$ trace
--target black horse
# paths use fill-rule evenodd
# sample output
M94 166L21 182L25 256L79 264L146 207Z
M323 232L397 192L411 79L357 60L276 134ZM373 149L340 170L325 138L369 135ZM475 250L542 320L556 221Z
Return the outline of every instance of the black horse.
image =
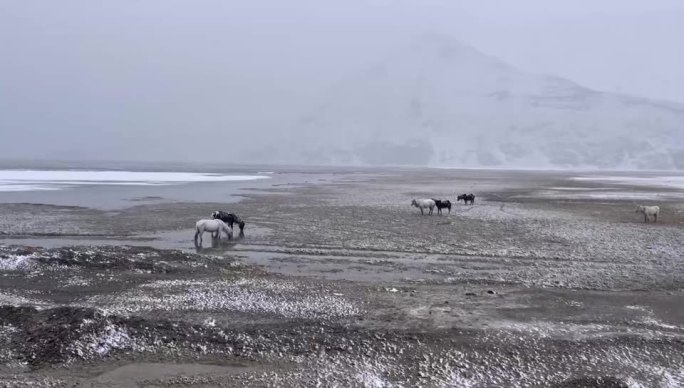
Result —
M465 205L467 205L469 201L471 205L473 205L475 201L475 195L471 193L472 194L464 194L460 195L457 197L457 201L459 201L463 200Z
M219 219L225 223L232 228L233 224L237 224L240 230L240 234L243 234L245 223L240 217L235 214L222 211L215 211L211 214L213 219Z
M448 200L442 200L434 199L434 198L431 200L435 201L436 206L439 214L441 215L441 211L443 208L447 208L450 214L452 203Z

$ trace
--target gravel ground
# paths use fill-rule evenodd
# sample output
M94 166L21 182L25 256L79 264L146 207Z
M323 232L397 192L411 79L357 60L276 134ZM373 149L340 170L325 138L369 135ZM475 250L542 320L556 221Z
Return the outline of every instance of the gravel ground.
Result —
M195 251L188 226L223 205L215 203L172 203L136 206L115 211L30 204L0 204L0 330L0 386L164 387L311 386L410 387L684 387L684 263L684 213L674 189L573 180L570 173L416 170L398 170L358 176L341 174L332 182L259 190L229 208L247 218L246 236ZM455 205L451 214L424 216L409 204L414 197L450 198L469 191L478 195L475 206ZM618 195L586 195L605 191L630 193L662 206L662 222L647 225L633 210L635 203Z

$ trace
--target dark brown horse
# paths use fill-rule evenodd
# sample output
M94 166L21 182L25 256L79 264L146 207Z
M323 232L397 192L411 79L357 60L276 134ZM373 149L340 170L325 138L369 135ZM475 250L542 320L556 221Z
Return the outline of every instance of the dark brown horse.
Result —
M473 205L475 201L475 195L471 193L472 194L464 194L460 195L457 197L457 201L459 201L463 200L465 205L467 205L469 201L471 205Z
M435 201L436 206L438 211L438 214L442 215L442 209L447 208L449 212L450 213L452 205L450 201L448 200L442 200L434 199L434 198L431 200Z
M218 219L222 221L232 228L234 223L238 224L241 234L243 234L245 223L240 217L235 214L222 211L215 211L211 214L213 219Z

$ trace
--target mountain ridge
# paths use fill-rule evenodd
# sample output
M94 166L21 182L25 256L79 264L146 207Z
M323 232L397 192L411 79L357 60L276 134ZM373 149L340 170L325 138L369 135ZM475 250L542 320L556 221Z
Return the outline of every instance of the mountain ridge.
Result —
M289 127L289 131L265 156L272 158L285 157L286 161L320 164L444 166L461 167L670 169L684 169L684 104L594 90L557 76L529 73L450 38L432 35L422 37L404 49L333 88L311 113Z

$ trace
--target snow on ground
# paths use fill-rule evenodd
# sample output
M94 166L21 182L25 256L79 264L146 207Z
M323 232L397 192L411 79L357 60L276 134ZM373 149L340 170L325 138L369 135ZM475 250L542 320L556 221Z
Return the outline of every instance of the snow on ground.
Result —
M95 357L106 357L112 350L127 349L134 349L134 341L131 337L127 329L118 326L113 324L110 324L96 332L87 333L70 345L68 350L82 359L91 359Z
M457 205L449 216L421 216L409 205L411 193L403 186L369 192L351 186L340 193L313 190L304 195L241 203L252 215L249 221L273 233L248 235L249 243L281 252L276 261L266 254L259 271L232 273L215 256L175 257L173 251L143 254L136 251L95 248L77 252L59 251L72 265L85 268L79 273L64 272L40 290L69 285L60 297L73 296L64 316L82 330L56 348L59 363L66 348L74 360L120 359L143 360L148 351L167 361L244 359L254 360L263 373L251 371L236 377L236 386L263 386L275 382L285 386L346 385L373 386L549 386L586 377L629 383L633 387L674 387L682 385L681 321L669 307L681 292L684 270L680 225L674 222L649 225L630 219L633 209L607 220L620 205L591 202L594 208L529 200L517 203L484 195L475 206ZM0 296L0 304L35 304L40 310L26 313L44 329L55 321L30 292L18 297L8 286ZM319 281L309 263L338 266L343 282ZM388 281L383 274L395 274L404 268L417 269L406 273L412 280L433 272L432 282ZM279 267L290 262L302 278L264 275L262 269ZM362 265L373 269L381 280L371 286L354 276ZM98 309L97 325L71 318L84 312L75 305ZM41 338L44 332L14 331L10 328L6 334L18 345L25 338ZM571 295L554 308L547 295ZM632 300L619 289L639 289L640 300ZM8 273L17 282L37 283L21 273ZM564 189L554 180L555 191L584 194L592 191ZM20 268L22 262L7 256L7 267ZM624 295L619 312L613 311L615 298ZM293 365L290 369L269 368L274 359L277 365ZM197 262L209 265L199 277ZM139 271L151 263L160 271ZM160 349L184 352L163 356ZM57 323L54 332L62 337L62 323ZM305 251L311 262L298 260ZM87 277L90 270L106 275ZM414 314L404 313L407 303ZM76 288L86 286L87 296ZM576 314L570 319L566 307Z
M615 184L636 186L653 187L663 187L684 190L684 176L654 176L648 177L626 176L580 176L571 178L576 181L583 182L602 182Z
M354 303L334 294L333 290L309 287L288 281L249 279L242 279L235 281L187 281L177 280L156 282L143 285L138 288L119 295L111 299L107 297L95 297L88 303L114 313L125 314L136 313L145 311L166 310L234 312L276 315L288 318L319 319L328 319L358 315L361 311Z
M245 181L263 179L268 179L268 175L234 175L181 172L151 172L129 171L94 171L72 170L0 170L0 191L23 191L46 190L59 190L65 187L77 185L123 185L132 186L165 185L195 182L210 182Z
M49 307L51 304L44 301L32 298L29 298L5 291L0 292L0 305L23 306L21 305L31 306Z
M0 364L8 364L16 361L17 357L16 353L13 348L11 342L13 335L19 331L18 328L10 324L0 324Z
M8 255L6 256L0 256L0 271L29 271L34 268L36 264L33 255Z
M623 191L609 191L605 190L593 191L589 189L577 189L576 191L562 190L558 191L550 190L540 190L530 194L517 196L517 198L523 198L538 197L556 199L573 199L577 200L582 199L611 200L628 200L651 201L669 199L684 199L684 192L661 192L657 193L651 192Z

